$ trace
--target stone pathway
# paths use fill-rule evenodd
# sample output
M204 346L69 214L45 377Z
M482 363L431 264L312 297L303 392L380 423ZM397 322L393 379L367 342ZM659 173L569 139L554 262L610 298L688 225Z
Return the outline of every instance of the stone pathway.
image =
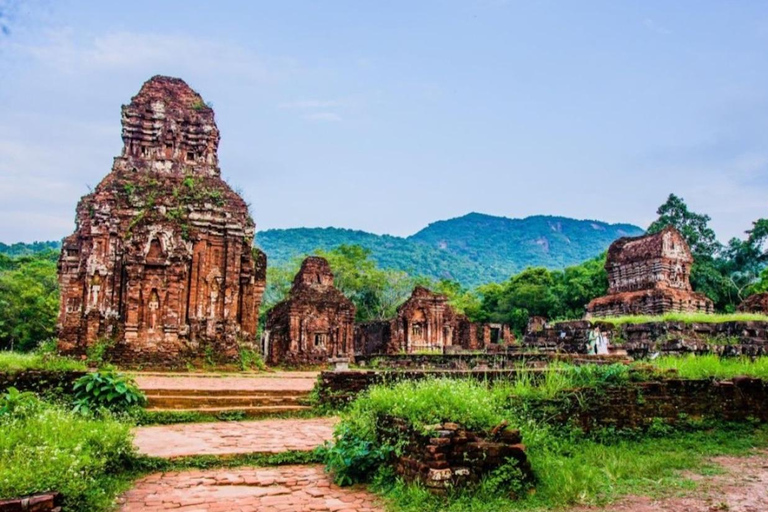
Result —
M284 466L276 468L242 468L222 470L189 471L150 475L138 481L135 487L120 498L122 512L170 510L215 512L219 511L264 512L311 511L344 512L378 512L384 509L377 508L375 496L359 488L340 488L332 484L321 466Z
M198 455L228 455L258 453L276 453L295 450L310 451L331 439L337 418L313 418L309 419L291 419L231 422L198 423L141 427L135 429L135 445L141 454L158 457L171 458Z
M184 391L188 390L227 391L266 391L270 390L287 391L301 391L310 392L316 383L318 372L276 372L265 374L255 374L251 376L234 376L211 373L197 374L171 374L163 375L156 373L134 373L133 376L141 390L173 390Z

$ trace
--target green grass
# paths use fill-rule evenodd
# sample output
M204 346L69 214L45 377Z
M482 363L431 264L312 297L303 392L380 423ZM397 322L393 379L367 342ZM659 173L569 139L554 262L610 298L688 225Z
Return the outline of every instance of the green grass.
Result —
M768 322L768 315L744 313L724 314L706 314L700 313L696 314L684 313L669 313L659 316L642 315L607 317L596 317L591 319L592 322L603 322L615 325L634 324L657 322L709 323L739 322L754 321L761 321Z
M247 466L256 467L267 467L285 465L301 465L321 463L323 459L319 449L311 451L290 451L268 454L240 454L228 456L202 455L168 459L153 457L141 456L134 458L131 464L132 469L143 473L158 472L180 471L190 469L204 469L231 468Z
M667 495L674 491L692 491L696 485L680 473L685 470L708 474L716 471L705 459L720 455L746 455L752 448L768 446L768 428L749 425L725 425L713 430L691 433L670 434L662 438L647 438L641 441L604 444L592 441L563 438L534 425L523 429L523 437L528 449L528 455L537 478L535 492L515 501L482 485L473 493L461 490L447 497L433 496L422 487L382 478L376 482L378 492L384 496L390 510L402 512L498 512L522 510L551 510L576 505L605 505L626 494Z
M31 353L23 353L4 351L0 351L0 372L15 373L27 370L37 370L61 372L68 371L85 371L87 368L84 362L70 358L51 354Z
M144 409L136 409L129 412L127 420L139 426L156 425L163 425L225 421L256 421L270 419L290 419L313 418L329 415L329 411L318 410L314 409L270 414L257 417L249 417L240 411L235 411L217 414L213 414L195 411L175 411L171 410L161 411L151 411Z
M54 490L63 493L65 510L105 511L113 508L115 497L130 485L130 479L122 469L130 463L133 452L129 426L110 418L96 419L80 415L63 408L33 399L27 400L11 413L0 415L0 497L15 497Z
M759 357L754 359L746 357L720 357L716 355L687 355L678 357L664 356L652 361L652 365L661 370L676 370L678 377L686 379L702 379L711 378L726 379L741 376L747 376L768 379L768 357Z

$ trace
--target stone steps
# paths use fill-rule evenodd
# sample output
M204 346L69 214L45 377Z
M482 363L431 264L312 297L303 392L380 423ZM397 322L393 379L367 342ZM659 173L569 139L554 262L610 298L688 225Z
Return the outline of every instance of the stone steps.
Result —
M179 394L147 395L148 407L159 409L198 409L208 407L243 407L266 406L290 406L299 405L306 399L305 395L252 394L244 395L200 395L189 394L185 391Z
M178 412L196 412L214 415L225 413L232 413L241 412L248 417L256 417L277 414L297 412L312 409L308 406L296 405L262 405L260 406L209 407L208 406L189 408L157 408L151 407L146 410L150 412L165 412L169 411Z
M301 390L269 389L225 389L165 388L142 388L142 390L148 397L179 396L231 397L267 396L286 397L305 397L309 396L309 392Z

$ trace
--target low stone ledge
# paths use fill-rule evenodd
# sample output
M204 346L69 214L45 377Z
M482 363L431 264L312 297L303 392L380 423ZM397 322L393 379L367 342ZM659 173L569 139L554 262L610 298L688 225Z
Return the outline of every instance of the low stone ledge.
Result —
M53 392L72 393L74 384L78 379L87 374L85 371L58 371L36 370L25 370L18 372L0 372L0 393L5 392L8 388L13 387L21 391L33 391L38 393Z
M26 497L0 500L0 512L60 512L62 499L61 495L57 492L50 492Z

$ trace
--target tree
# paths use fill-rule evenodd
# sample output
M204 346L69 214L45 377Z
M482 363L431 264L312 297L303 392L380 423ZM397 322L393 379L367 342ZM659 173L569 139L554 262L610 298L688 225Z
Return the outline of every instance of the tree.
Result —
M713 259L721 249L721 244L717 241L714 231L707 225L711 219L707 214L700 214L690 211L684 200L674 194L670 194L666 202L659 207L657 211L659 218L649 226L647 232L651 234L659 232L668 226L673 226L679 231L688 244L695 259Z
M31 350L41 342L55 336L59 302L56 264L47 251L39 254L12 259L12 265L8 266L7 260L1 260L6 270L0 270L0 347L7 349Z

